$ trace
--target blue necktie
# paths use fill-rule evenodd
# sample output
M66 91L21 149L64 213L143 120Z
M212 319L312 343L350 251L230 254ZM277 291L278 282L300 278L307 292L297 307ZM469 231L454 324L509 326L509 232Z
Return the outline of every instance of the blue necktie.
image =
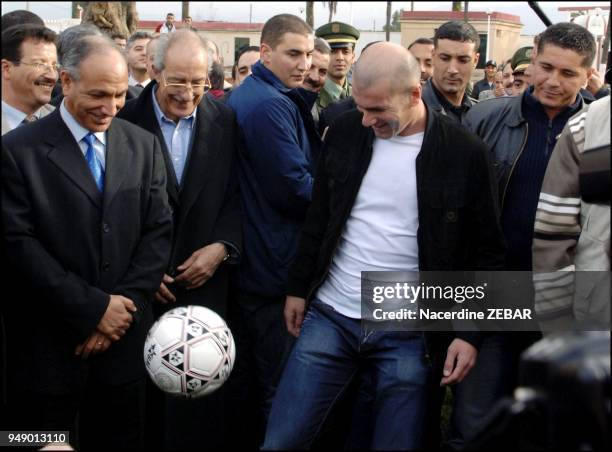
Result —
M104 172L101 164L98 158L94 149L93 143L96 138L92 133L88 133L83 139L87 145L87 150L85 156L86 159L97 186L101 193L104 191Z

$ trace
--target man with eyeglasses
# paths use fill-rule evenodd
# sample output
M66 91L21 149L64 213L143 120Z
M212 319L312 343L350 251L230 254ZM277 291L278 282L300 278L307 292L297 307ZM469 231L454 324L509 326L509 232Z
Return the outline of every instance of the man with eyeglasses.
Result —
M197 305L208 307L226 319L228 282L231 265L238 262L241 250L241 229L239 205L238 178L235 172L237 130L233 112L227 106L205 95L211 86L207 75L209 64L206 41L194 32L182 29L174 33L161 35L158 39L153 62L155 77L143 90L139 97L127 103L118 116L127 120L153 133L160 139L166 163L168 199L173 212L174 230L171 255L163 279L155 296L154 312L159 315L178 306ZM147 438L154 445L164 444L168 450L194 450L200 448L202 435L208 436L207 445L214 449L222 449L223 435L218 434L223 427L225 387L205 398L194 400L162 398L159 391L150 393L151 410Z
M49 104L53 88L58 79L56 35L53 31L43 26L32 24L25 24L6 29L2 34L2 135L22 125L26 124L46 115L53 111L54 107Z

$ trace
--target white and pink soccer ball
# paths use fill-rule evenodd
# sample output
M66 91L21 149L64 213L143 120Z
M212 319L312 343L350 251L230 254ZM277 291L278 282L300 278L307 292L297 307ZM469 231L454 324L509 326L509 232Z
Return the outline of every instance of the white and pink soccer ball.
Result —
M173 309L161 316L150 329L146 339L144 350L144 359L147 370L154 383L167 394L190 398L200 397L216 391L228 378L235 362L235 345L231 332L222 318L212 310L201 306L187 306Z

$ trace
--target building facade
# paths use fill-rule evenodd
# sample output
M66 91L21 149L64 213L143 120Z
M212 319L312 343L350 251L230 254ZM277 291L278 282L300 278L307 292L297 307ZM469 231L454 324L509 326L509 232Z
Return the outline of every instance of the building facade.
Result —
M519 16L498 12L488 12L474 11L468 13L468 22L477 30L481 39L479 64L473 76L473 82L484 77L484 65L487 59L486 51L487 45L489 39L489 52L488 59L493 59L499 64L512 57L513 53L521 46L521 31L523 27ZM432 38L439 25L451 20L464 21L464 12L442 11L404 11L400 19L401 29L401 44L406 47L415 40L421 37Z
M226 68L233 66L237 52L242 46L259 46L263 23L242 23L210 21L204 21L202 22L193 22L192 25L200 34L216 43ZM154 33L156 28L162 21L140 20L138 30ZM180 29L182 25L179 21L176 21L177 28Z

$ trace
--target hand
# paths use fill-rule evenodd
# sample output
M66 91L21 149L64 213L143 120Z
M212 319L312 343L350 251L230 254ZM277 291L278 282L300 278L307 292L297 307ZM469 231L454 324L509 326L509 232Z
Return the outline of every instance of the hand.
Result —
M464 379L475 364L478 352L477 349L467 342L461 339L455 338L448 348L443 370L443 378L441 379L440 386L458 383Z
M587 89L594 95L601 89L603 85L603 81L600 74L597 70L598 69L593 69L592 75L589 78L587 84Z
M287 296L286 298L284 310L284 316L288 332L295 337L299 336L304 318L306 299L292 296Z
M106 351L110 347L111 343L111 339L101 332L96 329L85 341L84 343L77 346L75 350L75 355L81 355L81 359L87 359L91 353L93 355Z
M505 88L502 86L498 86L496 85L494 89L494 93L495 97L503 97L506 95Z
M116 341L122 337L133 321L132 312L136 312L137 309L132 300L129 299L120 295L110 295L110 301L106 311L104 314L97 327L99 331L108 336L111 340Z
M227 254L227 250L224 244L218 243L214 243L197 250L183 263L176 270L183 272L174 279L175 282L186 286L187 289L194 289L199 287L211 278Z
M164 274L163 279L164 280L160 283L160 287L156 293L154 297L156 301L163 304L167 304L169 302L173 303L176 302L176 298L168 288L167 288L166 284L170 284L174 282L173 278L166 274Z

